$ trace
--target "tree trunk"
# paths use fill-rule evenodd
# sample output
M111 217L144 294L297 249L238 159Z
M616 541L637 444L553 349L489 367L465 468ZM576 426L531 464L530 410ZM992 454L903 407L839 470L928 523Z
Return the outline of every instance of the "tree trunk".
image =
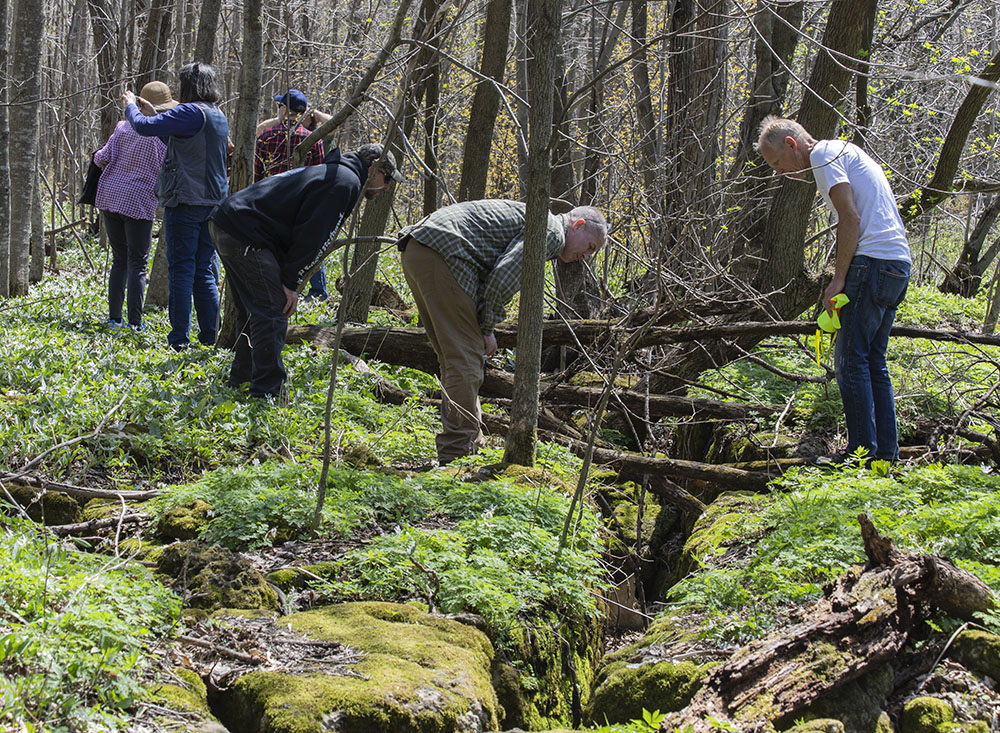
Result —
M965 243L956 263L951 271L947 273L939 289L943 293L957 294L967 298L974 298L980 287L983 275L996 256L996 252L987 252L987 257L981 257L982 248L994 224L1000 216L1000 195L996 195L988 205Z
M136 91L140 90L146 83L163 77L167 60L167 52L168 42L172 26L171 21L171 11L174 0L150 0L146 24L143 34L140 57L136 82Z
M0 84L0 299L9 295L10 273L10 173L8 151L8 84ZM0 0L0 78L8 80L8 0Z
M144 303L144 311L149 312L152 307L168 308L169 281L164 230L161 219L159 223L159 235L154 246L154 252L148 280Z
M355 244L350 275L345 281L343 292L345 322L366 324L374 290L374 285L381 245L377 239L369 239L369 237L379 237L384 233L391 210L395 191L393 190L365 203L366 204L358 230L358 238Z
M44 228L41 185L37 172L34 179L31 209L31 229L29 240L30 263L29 268L29 283L39 283L43 278L45 257Z
M230 194L240 191L253 182L256 121L260 102L263 67L262 0L245 0L243 8L243 39L239 86L239 95L236 106L235 121L232 137L234 146L229 187ZM236 342L236 314L231 292L227 286L224 291L221 307L222 322L217 339L218 348L231 348Z
M462 156L462 165L458 197L460 201L477 200L485 197L488 171L495 122L500 109L501 93L493 82L502 83L506 66L512 10L512 0L489 0L485 22L482 29L482 54L480 72L485 79L480 79L476 84Z
M44 34L44 16L42 4L36 0L15 0L12 9L12 37L10 57L9 111L9 156L11 181L17 181L19 185L11 188L10 205L10 264L9 295L25 295L29 288L29 246L33 190L36 182L36 170L39 139L38 130L41 59L41 41Z
M98 79L99 85L97 91L100 108L100 118L101 122L100 139L102 143L110 137L120 117L120 108L121 80L117 73L119 68L117 56L116 35L116 21L113 8L107 0L87 0L91 21L94 45L97 55Z
M562 0L529 0L528 7L529 94L530 110L527 200L523 249L517 355L510 430L507 436L504 458L506 462L529 466L534 465L538 412L538 385L540 366L542 314L544 303L546 234L549 211L551 139L552 135L553 81L561 20Z
M222 0L202 0L194 52L194 59L209 64L213 61L217 31L222 4Z

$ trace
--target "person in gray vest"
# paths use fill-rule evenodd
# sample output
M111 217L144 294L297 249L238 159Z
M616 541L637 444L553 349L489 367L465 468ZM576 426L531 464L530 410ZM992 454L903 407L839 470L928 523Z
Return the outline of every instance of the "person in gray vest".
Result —
M195 62L182 67L179 74L180 90L178 106L158 114L143 100L130 91L123 92L122 98L126 105L126 118L138 135L159 137L167 144L167 152L156 182L156 194L163 209L169 278L168 310L171 327L168 344L177 351L188 348L191 322L192 296L199 326L198 340L204 345L215 344L219 309L218 287L213 268L215 248L208 230L208 220L211 210L228 195L227 157L228 121L217 105L221 98L214 69L206 64Z

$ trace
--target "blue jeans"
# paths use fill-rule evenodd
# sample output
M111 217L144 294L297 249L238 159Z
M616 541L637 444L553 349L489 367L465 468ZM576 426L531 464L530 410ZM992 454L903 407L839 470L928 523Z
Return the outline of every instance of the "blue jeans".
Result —
M325 265L321 265L320 269L311 277L309 282L310 286L308 291L305 295L306 298L319 298L325 301L328 297L328 293L326 287Z
M169 280L168 307L171 330L168 336L168 343L173 346L186 346L189 341L191 320L192 296L199 326L198 340L207 346L215 343L219 310L218 286L213 267L215 248L208 231L208 218L214 206L181 205L164 209L164 221Z
M872 458L896 461L899 453L893 389L886 365L886 350L897 307L904 300L909 280L910 264L904 261L882 260L856 254L851 263L843 291L851 301L840 310L841 327L835 345L835 372L844 407L848 434L848 453L864 446Z

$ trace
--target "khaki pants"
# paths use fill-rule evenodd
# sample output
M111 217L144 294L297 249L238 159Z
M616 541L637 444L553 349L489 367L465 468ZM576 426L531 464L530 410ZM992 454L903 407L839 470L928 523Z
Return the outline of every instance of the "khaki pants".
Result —
M475 302L458 284L445 261L437 252L410 238L402 256L402 265L405 277L414 297L421 320L439 362L443 395L442 406L442 431L436 438L438 458L441 463L475 453L483 442L480 426L481 414L478 395L483 379L484 361L484 341L478 323Z

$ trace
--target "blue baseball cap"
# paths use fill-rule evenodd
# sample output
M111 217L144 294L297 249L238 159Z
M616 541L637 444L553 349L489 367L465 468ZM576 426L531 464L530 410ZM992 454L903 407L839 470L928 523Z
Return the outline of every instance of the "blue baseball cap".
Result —
M290 89L283 95L275 95L274 101L284 105L291 111L297 113L304 113L308 107L307 98L302 92L296 89Z

